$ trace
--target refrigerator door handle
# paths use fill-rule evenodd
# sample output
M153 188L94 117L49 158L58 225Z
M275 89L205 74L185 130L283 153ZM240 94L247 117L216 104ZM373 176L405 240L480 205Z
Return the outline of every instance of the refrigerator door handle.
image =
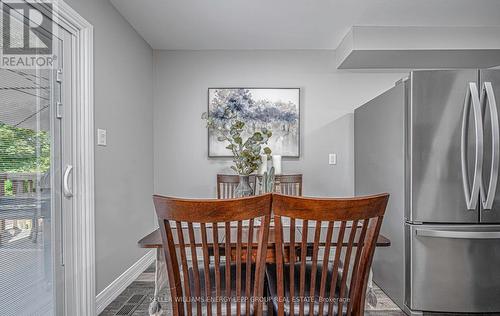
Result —
M500 231L463 231L455 230L457 231L439 230L416 229L414 233L418 236L425 237L443 238L466 239L500 239Z
M481 186L480 190L483 209L490 210L492 209L497 187L500 158L500 130L498 116L497 106L494 93L491 82L484 82L483 88L481 94L480 101L482 110L486 108L486 103L488 103L492 127L492 152L490 177L487 194L485 191L483 181L481 181Z
M481 108L479 93L475 82L469 82L464 104L461 137L461 157L462 177L464 193L467 207L468 210L476 210L479 197L479 193L482 180L483 148L483 128ZM475 129L475 139L476 143L475 148L475 153L474 174L473 176L472 189L469 184L467 158L467 150L468 122L471 105L472 105Z

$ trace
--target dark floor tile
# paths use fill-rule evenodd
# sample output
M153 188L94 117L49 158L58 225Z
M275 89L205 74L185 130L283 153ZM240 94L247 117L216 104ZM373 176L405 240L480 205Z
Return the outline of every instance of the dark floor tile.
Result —
M133 313L134 316L149 316L149 305L153 298L154 292L154 282L146 281L133 281L112 303L111 302L99 316L114 316L119 309L135 294L141 294L146 295L146 297ZM397 307L384 292L375 286L374 288L379 304L374 308L370 307L365 311L365 315L370 316L404 316L405 314L400 310ZM165 302L161 302L162 308L162 316L167 316L171 315L171 307L169 303ZM169 298L169 292L163 289L160 293L160 298ZM154 264L148 268L146 273L154 272ZM140 276L138 280L142 280Z

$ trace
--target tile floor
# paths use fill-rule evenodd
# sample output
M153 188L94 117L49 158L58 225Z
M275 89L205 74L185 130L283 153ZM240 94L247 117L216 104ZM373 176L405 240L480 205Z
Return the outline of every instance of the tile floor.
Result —
M105 309L99 316L113 316L135 295L139 294L146 295L142 302L138 305L134 311L124 315L145 316L149 315L148 311L149 305L154 293L154 264L146 270L110 304ZM376 287L375 290L378 302L376 307L367 306L365 315L370 316L401 316L405 315L398 307L380 288ZM161 315L170 315L170 308L166 303L162 303L162 311ZM160 296L166 295L164 292Z

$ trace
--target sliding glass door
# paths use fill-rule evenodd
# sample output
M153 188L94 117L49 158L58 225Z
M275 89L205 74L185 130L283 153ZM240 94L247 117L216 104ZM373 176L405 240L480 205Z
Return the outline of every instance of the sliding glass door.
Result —
M71 78L71 68L69 63L71 34L53 24L39 33L29 34L30 30L44 12L26 16L23 7L13 7L11 11L3 6L3 19L9 14L9 24L3 23L3 59L0 71L0 299L0 315L65 315L65 300L68 278L63 271L67 262L64 249L72 214L71 197L71 160L71 123L70 90L67 83ZM51 52L39 50L29 56L44 58L45 63L51 56L52 64L28 64L29 60L23 52L23 48L37 42L51 44ZM5 65L7 52L14 58ZM6 46L20 49L12 51L4 50ZM27 33L30 38L28 42L23 40ZM43 37L52 39L45 42ZM22 16L16 19L15 14Z

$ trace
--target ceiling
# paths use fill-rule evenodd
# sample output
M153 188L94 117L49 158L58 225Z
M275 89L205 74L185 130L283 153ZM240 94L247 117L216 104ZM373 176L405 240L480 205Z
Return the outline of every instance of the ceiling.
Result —
M313 0L109 0L148 43L155 49L190 49L194 50L203 49L335 49L348 31L353 26L500 26L500 0Z

